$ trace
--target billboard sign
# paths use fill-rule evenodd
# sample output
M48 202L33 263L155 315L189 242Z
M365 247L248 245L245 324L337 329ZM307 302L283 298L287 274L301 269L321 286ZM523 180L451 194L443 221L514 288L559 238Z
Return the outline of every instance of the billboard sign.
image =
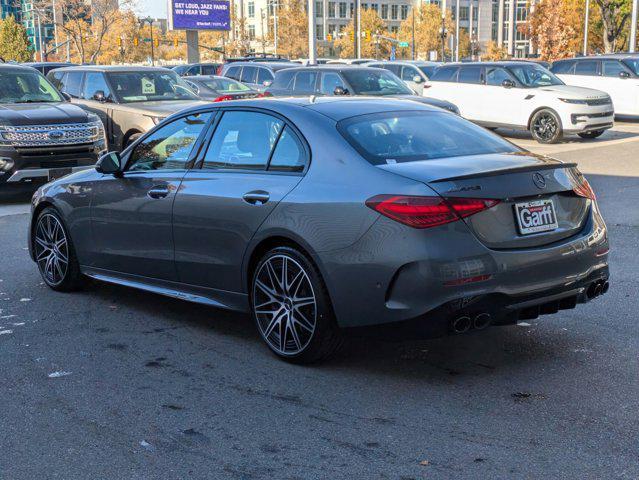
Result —
M221 0L169 0L169 28L173 30L230 30L230 5L229 1Z

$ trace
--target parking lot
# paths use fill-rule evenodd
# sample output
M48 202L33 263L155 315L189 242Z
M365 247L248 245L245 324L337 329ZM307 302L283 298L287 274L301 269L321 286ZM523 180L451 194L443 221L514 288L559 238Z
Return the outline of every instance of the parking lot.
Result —
M43 283L25 248L29 206L22 197L0 206L0 242L3 252L0 284L0 479L73 479L102 478L135 479L233 479L618 478L638 478L639 338L636 322L639 255L639 123L621 122L597 140L587 141L572 136L559 145L539 145L528 134L500 131L514 142L539 153L578 163L597 193L612 239L610 293L585 306L511 326L465 335L425 341L390 342L379 339L351 338L338 358L318 366L300 367L279 361L267 351L248 317L120 287L96 283L79 294L52 293Z

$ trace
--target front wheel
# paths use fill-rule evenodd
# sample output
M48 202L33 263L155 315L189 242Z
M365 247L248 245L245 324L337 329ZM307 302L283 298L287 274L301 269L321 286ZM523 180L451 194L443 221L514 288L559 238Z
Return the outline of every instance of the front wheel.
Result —
M298 363L310 363L327 358L337 350L341 343L341 335L336 323L329 297L322 279L317 269L309 259L296 249L289 247L278 247L265 254L256 267L251 286L251 306L253 315L262 338L273 352L281 358Z
M52 289L58 291L72 291L82 287L82 276L72 241L58 212L50 207L43 210L38 216L32 237L34 256L44 282Z
M594 139L599 137L606 131L604 130L594 130L596 131L591 131L579 133L578 134L581 138L588 139Z
M549 144L557 143L563 136L561 121L555 112L548 109L544 109L537 112L531 120L530 127L530 131L533 137L538 143Z

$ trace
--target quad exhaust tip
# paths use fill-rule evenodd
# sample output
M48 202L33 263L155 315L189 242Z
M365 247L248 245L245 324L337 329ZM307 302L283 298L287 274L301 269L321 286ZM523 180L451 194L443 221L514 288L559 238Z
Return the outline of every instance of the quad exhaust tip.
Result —
M490 314L486 313L481 313L474 318L473 323L473 327L478 330L481 330L487 328L492 322L492 318Z
M587 288L586 294L589 299L592 299L597 297L608 292L609 288L609 282L601 280L601 281L594 282Z
M472 329L479 330L483 330L492 324L492 318L490 314L484 312L472 317L468 315L465 315L458 317L452 321L452 328L454 332L458 334L465 333Z
M455 319L452 323L452 327L454 332L460 334L469 331L473 323L469 316L462 316Z

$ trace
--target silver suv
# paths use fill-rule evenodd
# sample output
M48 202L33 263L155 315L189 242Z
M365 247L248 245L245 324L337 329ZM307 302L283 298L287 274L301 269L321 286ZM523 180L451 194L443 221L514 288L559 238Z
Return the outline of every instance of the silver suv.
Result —
M166 117L185 108L205 104L175 72L163 68L137 67L83 66L57 69L50 72L48 77L56 87L74 103L99 116L105 125L110 150L122 150Z

